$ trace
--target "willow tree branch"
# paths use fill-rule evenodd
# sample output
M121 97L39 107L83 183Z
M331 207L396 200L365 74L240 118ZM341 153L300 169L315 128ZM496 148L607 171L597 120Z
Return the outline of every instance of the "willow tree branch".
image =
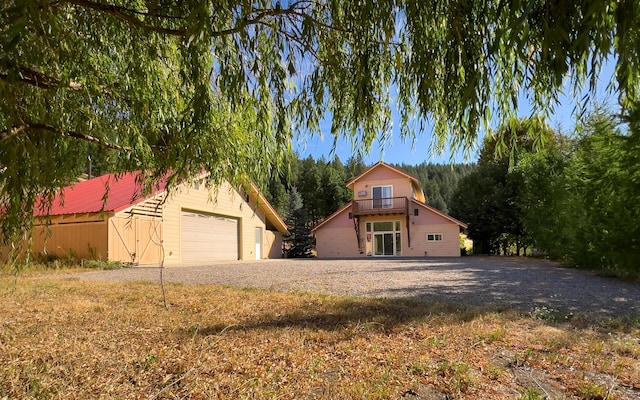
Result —
M295 15L300 14L300 12L291 8L287 8L285 9L255 9L238 24L234 27L226 30L219 31L215 31L212 33L212 37L216 37L233 34L240 32L250 25L262 24L264 19L268 17L273 17ZM251 17L249 16L253 13L255 16Z
M175 36L187 36L190 32L186 29L171 29L147 24L134 16L130 13L138 13L133 10L127 8L114 5L98 3L86 0L63 0L66 2L77 6L91 9L102 12L106 14L140 28L158 33Z
M4 141L21 133L38 130L51 132L62 136L71 137L100 145L105 148L115 150L130 152L133 150L131 147L119 145L107 142L99 138L87 134L70 131L66 131L50 125L37 123L30 123L28 124L23 124L15 126L7 130L0 132L0 143L4 142Z
M140 28L153 32L175 36L186 37L192 32L188 29L174 29L148 24L136 17L136 15L144 15L159 18L170 18L165 16L159 16L124 7L108 4L104 4L88 0L61 0L67 3L101 12ZM236 25L228 29L211 32L212 37L219 37L239 33L249 26L261 23L266 17L294 16L307 19L321 27L328 29L343 30L321 22L315 19L302 11L301 2L293 3L290 8L258 9L253 9ZM176 19L179 17L170 17Z
M61 80L47 75L43 73L33 69L25 67L18 67L19 74L18 81L43 89L67 88L75 91L79 91L83 88L81 83L71 81L67 85L63 85ZM11 81L12 79L9 74L4 73L0 73L0 79L7 81Z

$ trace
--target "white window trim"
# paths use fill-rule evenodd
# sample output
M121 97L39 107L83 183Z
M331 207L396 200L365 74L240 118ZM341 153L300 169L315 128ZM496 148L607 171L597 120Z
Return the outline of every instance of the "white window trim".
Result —
M371 232L367 232L368 235L371 235L372 241L372 251L368 254L377 257L384 257L384 255L375 254L375 235L393 234L393 244L394 256L402 256L402 244L404 239L404 235L402 233L402 220L383 220L381 221L369 221L365 223L371 223ZM375 230L375 223L380 223L392 222L392 230L383 230L379 231ZM396 248L398 240L398 236L399 234L400 246L400 251ZM399 224L399 229L396 229L396 224Z
M382 220L380 221L370 221L371 223L371 228L372 228L370 233L402 233L402 221L400 220ZM379 222L383 223L388 222L392 222L393 224L392 230L381 230L377 231L376 232L374 223L379 223ZM396 223L400 223L400 229L396 229Z
M375 188L390 188L390 196L388 197L383 197L380 199L387 199L386 201L381 203L382 207L380 208L389 208L393 207L393 185L380 185L378 186L372 186L371 189L371 197L372 201L376 199L373 194Z
M427 242L439 242L443 241L443 234L441 233L428 233L427 232L426 237ZM429 236L433 236L433 239L429 239ZM439 236L439 240L438 238Z

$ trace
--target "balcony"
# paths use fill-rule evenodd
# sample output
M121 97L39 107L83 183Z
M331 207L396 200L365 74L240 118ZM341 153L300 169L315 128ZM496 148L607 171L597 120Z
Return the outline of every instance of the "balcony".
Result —
M408 215L408 199L405 197L394 197L390 198L381 198L361 200L354 200L352 212L354 216L371 215L384 215L397 214Z

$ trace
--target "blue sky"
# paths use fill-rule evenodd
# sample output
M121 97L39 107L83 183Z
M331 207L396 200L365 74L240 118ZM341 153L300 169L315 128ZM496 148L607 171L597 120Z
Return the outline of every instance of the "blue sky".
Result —
M426 130L418 135L415 144L410 140L403 142L400 137L398 129L394 129L392 140L383 149L378 143L374 144L369 155L365 159L365 164L370 165L382 160L389 163L415 165L425 162L447 164L453 159L455 163L476 162L478 146L467 158L461 151L453 154L449 151L440 154L434 154L430 151L431 135L431 126L426 125ZM323 156L330 160L333 143L333 138L330 134L330 120L324 123L322 127L324 139L318 135L297 137L294 142L294 149L303 159L310 155L317 159ZM575 126L576 118L574 112L577 102L570 93L569 87L564 95L560 96L560 103L549 122L551 127L565 134L571 134ZM611 106L615 104L615 97L607 93L607 88L613 76L614 63L607 63L603 68L599 81L596 96L589 107L593 109L593 103L601 106L607 104ZM337 148L336 155L344 162L354 154L351 144L345 141L339 141ZM520 107L520 116L530 116L531 108L526 98L523 94L519 99ZM481 133L482 138L485 133Z

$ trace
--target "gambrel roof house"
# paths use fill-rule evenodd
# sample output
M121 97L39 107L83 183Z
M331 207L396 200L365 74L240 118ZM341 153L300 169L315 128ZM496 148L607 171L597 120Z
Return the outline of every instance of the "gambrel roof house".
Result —
M34 251L58 256L126 262L136 264L159 264L163 258L166 265L203 264L226 260L253 260L267 258L280 258L282 254L282 235L287 233L287 226L256 186L252 184L247 193L226 183L219 186L214 194L202 184L181 184L169 196L165 190L166 182L162 182L152 193L145 194L136 180L138 173L129 173L121 176L105 175L64 188L54 201L52 208L48 213L36 211L39 223L34 231ZM47 219L51 223L47 229Z
M316 238L316 247L318 258L332 258L378 256L422 256L460 256L460 230L468 228L464 223L426 204L426 199L417 178L383 162L379 162L346 184L354 193L353 200L313 228L312 232Z

